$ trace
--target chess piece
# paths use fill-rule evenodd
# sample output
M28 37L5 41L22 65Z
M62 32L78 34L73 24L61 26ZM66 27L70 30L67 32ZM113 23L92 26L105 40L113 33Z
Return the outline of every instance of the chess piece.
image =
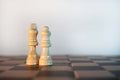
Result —
M39 64L39 60L36 52L36 47L38 44L37 39L37 35L38 33L37 28L35 23L32 23L29 28L28 35L29 33L29 39L28 44L30 48L27 59L26 60L26 65L38 65Z
M42 66L47 66L52 65L52 61L49 51L49 47L51 47L50 38L51 32L50 34L49 27L45 26L42 27L42 32L40 34L41 40L40 45L42 48L41 55L39 61L39 65Z

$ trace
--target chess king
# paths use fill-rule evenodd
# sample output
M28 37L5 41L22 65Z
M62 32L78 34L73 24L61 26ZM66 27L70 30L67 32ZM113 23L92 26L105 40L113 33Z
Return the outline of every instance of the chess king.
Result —
M28 44L30 48L27 59L26 60L26 65L38 65L39 64L39 60L36 52L36 46L38 45L37 38L38 31L35 23L32 23L29 28L28 32L29 36L29 39Z
M41 54L39 61L39 65L42 66L47 66L52 65L52 61L49 50L49 47L51 47L50 38L51 32L50 34L49 27L45 26L44 27L43 25L42 30L40 34L41 40L40 45L42 49Z

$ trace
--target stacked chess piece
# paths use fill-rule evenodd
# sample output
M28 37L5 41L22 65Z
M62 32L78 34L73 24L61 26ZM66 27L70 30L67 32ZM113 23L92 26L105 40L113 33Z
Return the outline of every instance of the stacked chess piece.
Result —
M47 26L43 26L42 29L41 33L40 34L41 39L40 44L40 45L42 49L40 58L39 60L37 55L36 48L37 44L38 46L37 37L38 31L35 23L32 23L30 26L28 33L29 35L29 39L28 44L30 48L27 59L26 60L26 65L34 65L47 66L52 65L52 61L49 51L49 47L51 47L50 38L51 33L50 32L48 27Z

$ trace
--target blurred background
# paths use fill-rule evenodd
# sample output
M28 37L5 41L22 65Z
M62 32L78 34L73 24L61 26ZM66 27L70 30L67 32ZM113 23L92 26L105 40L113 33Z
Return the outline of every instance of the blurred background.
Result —
M6 56L15 55L27 55L29 50L29 46L27 45L28 39L28 27L29 27L31 23L36 23L38 28L39 34L41 31L41 29L43 25L49 26L52 35L51 36L51 40L52 46L50 49L50 53L53 55L100 55L113 56L120 55L120 0L0 0L0 55L8 55ZM41 49L38 45L37 50L38 55L40 55ZM38 40L40 43L40 36L38 33Z

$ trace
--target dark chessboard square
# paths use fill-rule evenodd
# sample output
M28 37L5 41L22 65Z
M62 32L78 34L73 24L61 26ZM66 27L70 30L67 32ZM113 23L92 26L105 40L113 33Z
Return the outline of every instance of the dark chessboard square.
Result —
M68 60L68 57L66 56L52 56L52 59L55 60Z
M11 58L9 59L11 60L26 60L27 56L16 56Z
M25 61L23 60L18 60L20 61L16 60L10 60L6 61L0 63L2 64L16 64L25 63Z
M53 64L58 63L70 63L70 61L66 60L53 60Z
M10 59L10 58L1 57L0 60L1 61L11 60Z
M39 70L39 66L16 66L11 69L12 70Z
M53 63L54 66L70 66L70 63Z
M92 59L90 60L97 61L109 61L111 59L107 58L104 58L106 59Z
M36 76L39 77L74 77L74 75L72 71L40 71L38 75Z
M89 61L91 59L87 58L69 58L70 61Z
M107 57L103 56L88 56L89 59L107 59Z
M107 71L103 71L99 70L91 71L87 70L89 71L74 71L74 73L76 80L118 80L113 74Z
M1 73L0 76L1 80L2 78L18 78L16 79L21 78L32 78L36 76L38 72L39 71L32 71L18 70L9 70L11 71L6 71ZM12 79L10 79L10 80L11 80Z
M0 62L0 66L15 66L19 64L1 64Z
M0 70L0 74L2 72L4 72L4 70Z
M68 58L88 58L88 56L82 56L72 55L68 55Z
M0 70L6 71L11 69L15 66L0 66Z
M11 78L7 77L0 77L0 80L33 80L33 78L19 78L9 77Z
M113 78L85 78L75 79L78 80L119 80L119 79L115 77Z
M120 77L120 70L116 71L109 71L111 72L118 77Z
M65 58L69 56L67 55L52 55L52 57L61 57Z
M74 78L70 77L38 77L33 80L76 80Z
M70 61L73 63L92 63L94 61Z
M105 69L99 66L76 66L72 68L74 69L72 70L103 70Z
M68 58L66 57L52 57L52 60L68 60Z
M116 63L116 61L108 60L94 60L95 63Z
M108 56L108 58L116 58L120 59L120 56Z
M118 62L114 63L98 63L99 65L104 66L112 66L116 65L120 66L120 63L116 63Z
M120 62L120 58L118 59L119 58L114 58L110 60L115 61L116 61Z
M25 62L24 60L26 60L26 58L12 58L9 60L13 60L22 61L23 60Z
M117 61L117 63L120 63L120 61Z
M0 63L4 61L2 60L0 60Z

